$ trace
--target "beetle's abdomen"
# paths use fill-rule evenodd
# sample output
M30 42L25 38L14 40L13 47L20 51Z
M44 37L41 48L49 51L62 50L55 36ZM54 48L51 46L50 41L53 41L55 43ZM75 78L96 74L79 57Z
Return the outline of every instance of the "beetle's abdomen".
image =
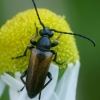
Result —
M40 92L42 89L44 85L48 71L52 58L53 54L50 52L42 52L39 50L35 48L33 49L32 50L30 55L30 59L27 73L26 84L26 88L29 95L30 93L31 98L32 96L36 96L39 92L40 94Z

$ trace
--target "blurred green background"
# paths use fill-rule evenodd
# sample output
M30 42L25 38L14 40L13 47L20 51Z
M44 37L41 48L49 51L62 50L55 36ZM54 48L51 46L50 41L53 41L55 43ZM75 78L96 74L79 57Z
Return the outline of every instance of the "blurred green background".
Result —
M73 32L79 33L85 35L94 39L97 45L96 47L92 47L94 46L88 41L82 38L76 37L76 39L79 51L80 51L81 62L81 66L80 70L79 79L78 83L76 100L100 100L100 59L100 46L99 42L100 34L100 0L35 0L37 7L50 9L52 11L58 14L62 15L66 15L66 19L70 25ZM27 9L34 8L32 4L31 0L0 0L0 28L6 21L6 20L10 19L16 14L21 11L23 11ZM0 100L9 100L8 97L6 90L5 93ZM7 96L5 96L6 94Z

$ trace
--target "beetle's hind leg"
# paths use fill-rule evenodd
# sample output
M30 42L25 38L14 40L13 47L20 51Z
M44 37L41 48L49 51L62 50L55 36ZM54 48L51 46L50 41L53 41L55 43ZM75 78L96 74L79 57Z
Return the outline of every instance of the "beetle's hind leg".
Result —
M20 56L12 57L12 59L15 59L20 58L26 56L27 51L28 49L32 50L31 49L35 47L33 46L27 46L27 47L24 52L24 54Z
M50 80L43 86L42 90L50 83L53 78L52 79L52 75L49 71L47 75ZM41 91L39 95L39 100L40 100L41 96Z
M53 78L52 79L52 75L49 71L47 75L50 80L44 85L42 90L50 83Z
M21 92L24 88L26 86L24 86L17 92Z
M26 76L27 72L27 70L25 70L20 77L20 78L24 85L26 85L26 83L23 78ZM19 92L23 90L25 86L21 88L18 92Z
M41 91L39 94L39 98L38 99L40 100L41 98Z
M20 78L24 85L26 85L26 84L23 78L27 75L27 70L25 70L20 77Z

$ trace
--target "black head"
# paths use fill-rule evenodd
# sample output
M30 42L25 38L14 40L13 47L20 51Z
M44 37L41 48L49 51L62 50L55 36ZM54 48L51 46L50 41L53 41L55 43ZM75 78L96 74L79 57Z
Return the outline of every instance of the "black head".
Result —
M53 32L48 28L44 28L42 29L41 29L39 33L40 33L41 36L47 35L50 39L53 35Z
M41 36L48 35L50 37L54 36L53 35L53 32L61 33L66 34L78 36L86 39L93 43L94 47L96 45L94 41L90 38L86 36L84 36L80 34L74 33L62 32L54 29L46 28L42 21L41 21L37 8L35 3L34 0L32 0L33 4L35 8L36 13L39 21L43 28L43 29L40 30L40 34ZM58 36L57 40L59 38Z

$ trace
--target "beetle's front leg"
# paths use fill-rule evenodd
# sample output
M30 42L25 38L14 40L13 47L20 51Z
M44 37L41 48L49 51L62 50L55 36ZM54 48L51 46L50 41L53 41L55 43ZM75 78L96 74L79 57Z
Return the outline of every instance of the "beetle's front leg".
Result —
M58 45L59 44L57 40L55 40L52 44L51 42L51 47L54 47Z
M31 49L35 47L33 46L27 46L27 47L24 52L24 54L20 56L12 57L12 59L15 59L20 58L26 56L27 51L28 49L32 50Z
M37 28L36 23L34 23L36 30L36 34L30 39L33 39L38 36L38 26Z

